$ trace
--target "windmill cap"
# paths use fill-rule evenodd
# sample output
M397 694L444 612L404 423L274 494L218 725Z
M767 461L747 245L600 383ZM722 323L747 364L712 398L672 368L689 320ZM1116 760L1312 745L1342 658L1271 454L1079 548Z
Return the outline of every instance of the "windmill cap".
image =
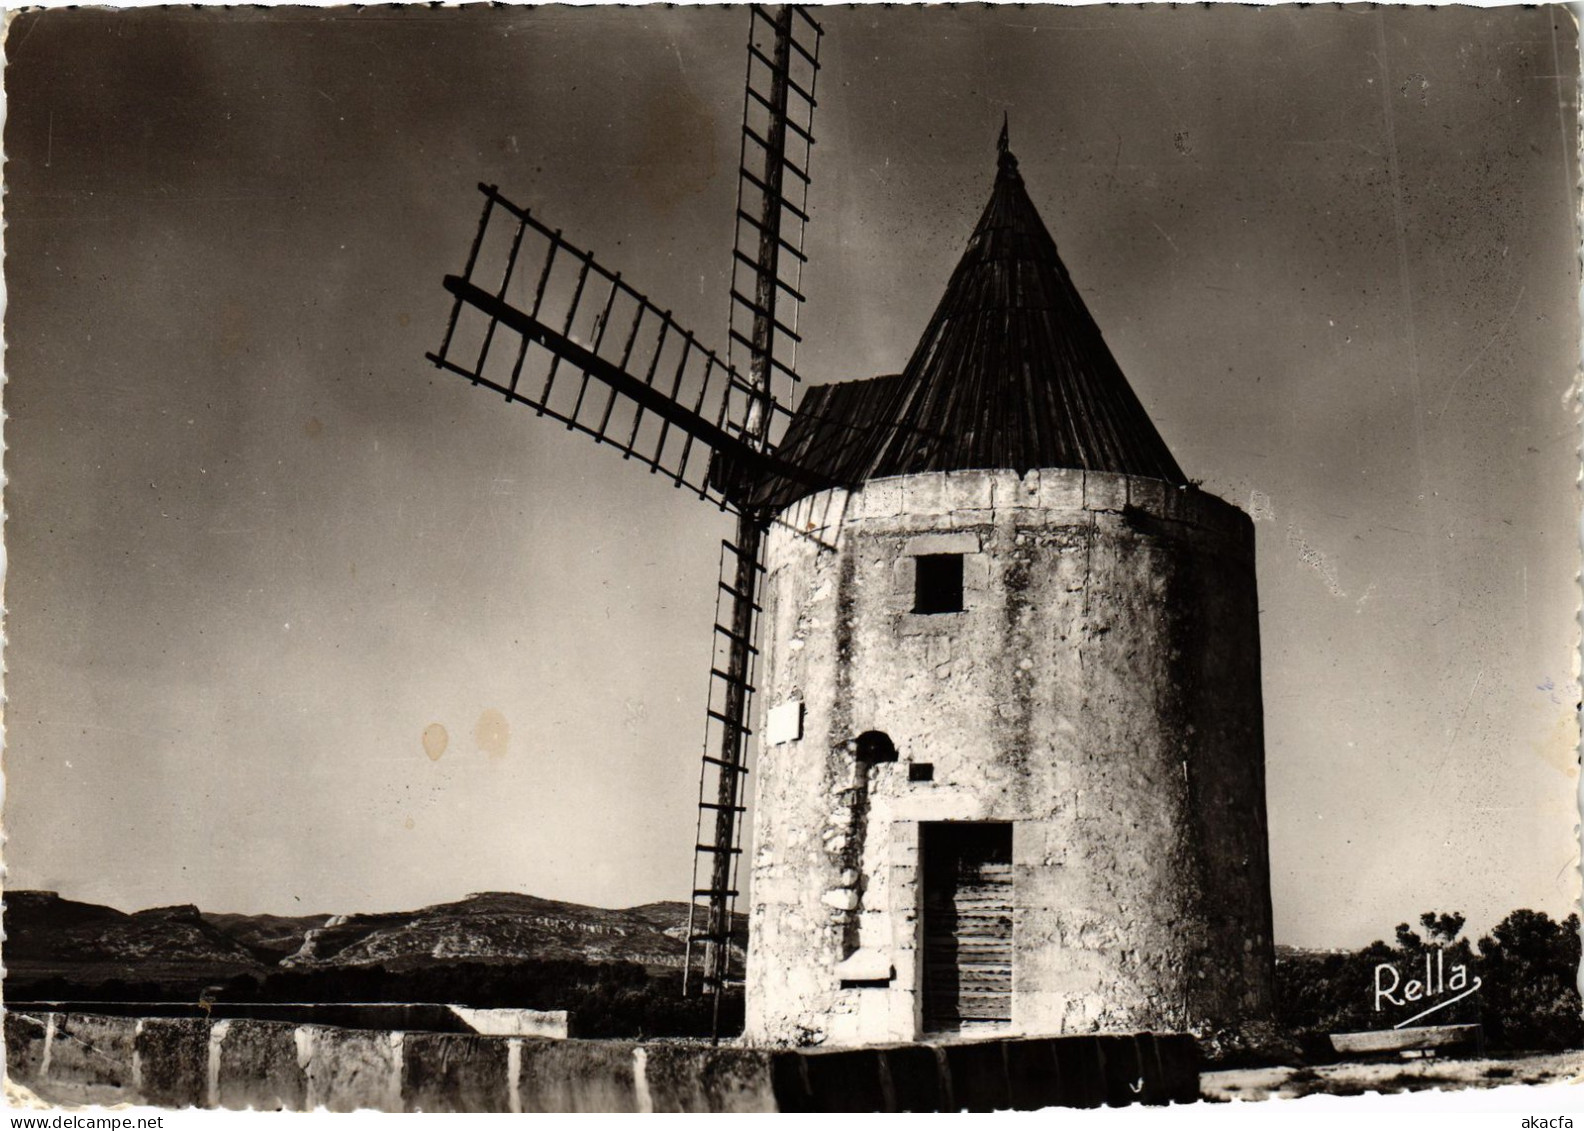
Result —
M778 450L780 457L836 482L855 485L870 479L935 471L1066 468L1148 477L1183 487L1187 480L1123 374L1058 255L1055 243L1030 199L1009 144L1005 119L997 145L997 172L989 200L906 367L900 375L808 388ZM772 479L747 492L754 505L779 507L808 493L808 486Z

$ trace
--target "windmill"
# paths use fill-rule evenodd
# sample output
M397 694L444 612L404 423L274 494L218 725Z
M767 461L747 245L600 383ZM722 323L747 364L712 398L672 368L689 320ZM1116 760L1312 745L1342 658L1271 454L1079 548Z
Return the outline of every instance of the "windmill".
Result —
M833 483L777 453L793 409L809 180L821 27L804 8L751 6L726 354L716 353L649 299L493 185L479 185L486 202L463 273L444 279L454 300L443 342L431 362L593 439L737 517L734 537L722 542L684 980L684 993L695 983L714 996L718 1029L720 993L733 975L730 939L736 896L754 668L763 535L771 509L754 503L746 485L772 475L820 489Z
M770 705L758 746L754 922L746 964L745 1039L759 1044L864 1044L959 1036L1208 1028L1269 1015L1273 978L1255 545L1251 519L1188 481L1112 355L1029 194L1003 125L990 197L903 372L798 390L795 355L820 27L800 8L752 9L727 356L712 353L656 306L491 186L465 273L445 280L457 301L436 364L604 443L736 517L736 534L722 546L685 979L719 998L731 975L730 926L737 893L750 701L758 689ZM773 610L759 662L761 604Z

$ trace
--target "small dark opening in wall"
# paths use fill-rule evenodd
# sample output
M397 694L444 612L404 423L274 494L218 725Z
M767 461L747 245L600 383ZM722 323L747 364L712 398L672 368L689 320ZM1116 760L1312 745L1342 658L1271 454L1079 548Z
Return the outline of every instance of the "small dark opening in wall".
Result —
M930 554L916 556L915 561L915 599L914 612L924 614L954 613L963 611L963 554Z
M898 761L898 753L892 741L886 733L872 730L861 734L853 741L853 752L858 761L872 765Z
M911 782L930 782L934 780L934 767L932 763L910 763L908 779Z

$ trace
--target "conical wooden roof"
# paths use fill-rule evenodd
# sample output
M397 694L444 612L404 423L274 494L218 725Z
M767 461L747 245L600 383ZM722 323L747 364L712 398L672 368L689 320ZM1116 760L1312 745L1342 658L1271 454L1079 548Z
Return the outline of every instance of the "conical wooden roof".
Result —
M1071 468L1120 473L1185 485L1186 479L1123 375L1059 257L1056 246L1030 199L1003 129L995 184L989 201L921 339L901 375L808 388L778 451L782 457L838 482L855 485L869 479L922 472L979 469ZM763 505L782 505L807 492L806 486L767 483L752 494Z

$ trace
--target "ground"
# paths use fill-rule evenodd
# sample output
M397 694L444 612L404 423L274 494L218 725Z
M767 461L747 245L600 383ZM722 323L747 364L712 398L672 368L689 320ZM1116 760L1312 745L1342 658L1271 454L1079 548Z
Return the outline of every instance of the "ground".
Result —
M1385 1093L1440 1088L1495 1087L1504 1085L1561 1083L1584 1077L1584 1050L1471 1059L1441 1058L1413 1061L1335 1064L1315 1067L1286 1067L1226 1070L1203 1073L1200 1084L1202 1097L1214 1101L1293 1098L1314 1094L1354 1095L1369 1092Z

